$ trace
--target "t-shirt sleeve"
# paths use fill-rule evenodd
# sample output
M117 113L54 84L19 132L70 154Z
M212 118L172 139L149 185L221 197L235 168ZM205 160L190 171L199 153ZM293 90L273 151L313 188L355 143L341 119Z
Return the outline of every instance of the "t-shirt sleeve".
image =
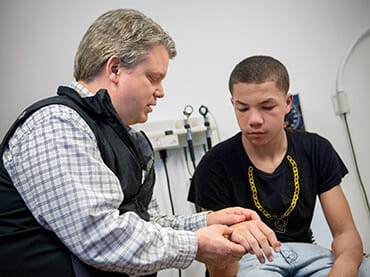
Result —
M231 190L227 187L231 186L228 181L227 174L223 165L224 161L211 151L206 154L200 161L192 178L188 196L188 201L192 202L205 209L212 210L219 210L230 206L230 196Z
M316 153L318 165L318 185L319 183L318 193L320 194L340 184L342 179L348 172L347 168L337 152L335 150L332 145L326 138L318 137L318 145Z

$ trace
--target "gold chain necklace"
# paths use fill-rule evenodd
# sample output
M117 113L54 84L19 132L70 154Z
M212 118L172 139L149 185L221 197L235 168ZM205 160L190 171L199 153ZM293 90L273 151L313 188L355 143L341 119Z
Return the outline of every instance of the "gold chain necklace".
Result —
M299 177L298 168L296 163L290 155L287 155L287 158L290 163L291 164L294 178L294 186L295 188L291 203L288 209L281 215L271 215L261 204L258 198L256 185L255 184L253 174L253 167L249 165L248 172L248 178L252 193L254 204L258 210L262 212L264 216L268 219L278 232L284 232L287 224L289 214L292 212L296 205L299 198L299 193L300 189L299 182Z

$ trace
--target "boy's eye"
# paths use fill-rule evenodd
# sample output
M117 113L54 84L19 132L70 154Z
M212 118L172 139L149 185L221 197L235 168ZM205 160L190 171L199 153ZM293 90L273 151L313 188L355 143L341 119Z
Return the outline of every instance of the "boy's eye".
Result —
M263 109L266 110L271 110L276 106L264 106Z

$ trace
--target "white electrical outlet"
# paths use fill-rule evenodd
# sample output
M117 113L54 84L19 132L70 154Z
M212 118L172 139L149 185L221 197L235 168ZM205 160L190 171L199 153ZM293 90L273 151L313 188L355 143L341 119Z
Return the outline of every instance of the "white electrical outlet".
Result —
M344 91L339 91L337 94L332 96L332 99L334 110L337 115L346 114L350 112L350 110L346 94Z

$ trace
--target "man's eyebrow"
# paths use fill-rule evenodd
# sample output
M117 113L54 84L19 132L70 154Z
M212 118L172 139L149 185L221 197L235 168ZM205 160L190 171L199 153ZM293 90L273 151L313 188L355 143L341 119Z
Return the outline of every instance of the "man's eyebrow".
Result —
M152 71L148 70L150 71L147 71L147 75L148 74L156 78L164 79L165 78L165 74L160 72Z

